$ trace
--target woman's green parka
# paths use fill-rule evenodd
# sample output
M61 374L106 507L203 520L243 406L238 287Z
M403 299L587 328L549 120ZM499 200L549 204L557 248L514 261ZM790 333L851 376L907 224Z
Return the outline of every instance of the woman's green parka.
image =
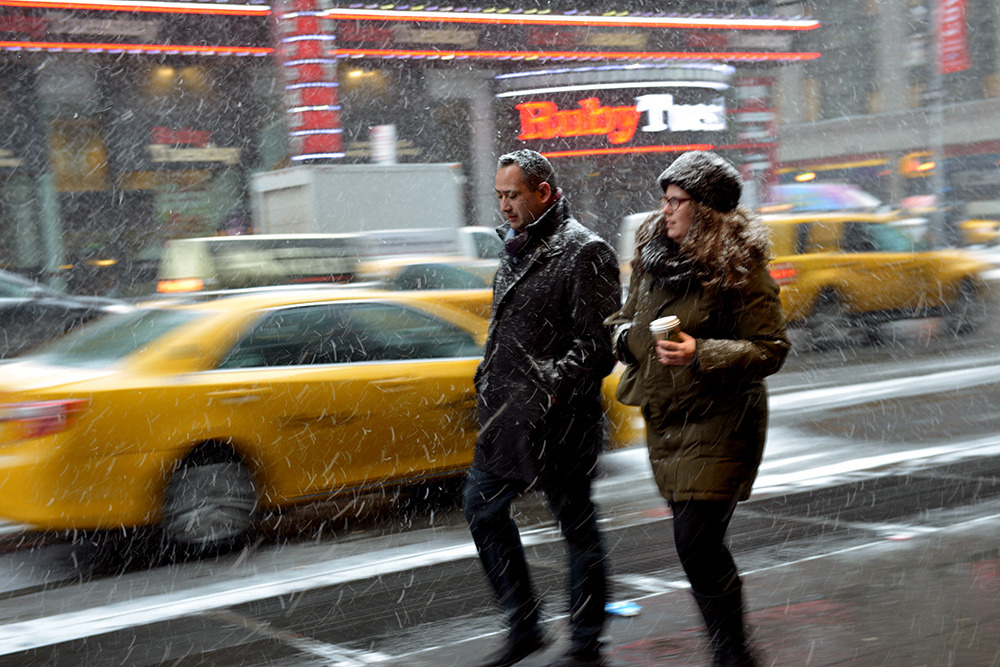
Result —
M647 424L647 444L655 480L663 497L669 501L747 499L761 463L768 419L767 395L764 378L780 369L789 350L778 287L764 265L752 270L742 288L709 293L696 284L686 294L676 293L656 284L649 272L633 272L625 307L611 318L618 358L632 367L636 383L631 394L641 397L638 401ZM667 314L680 317L680 330L696 338L696 358L689 366L665 366L656 360L648 323Z

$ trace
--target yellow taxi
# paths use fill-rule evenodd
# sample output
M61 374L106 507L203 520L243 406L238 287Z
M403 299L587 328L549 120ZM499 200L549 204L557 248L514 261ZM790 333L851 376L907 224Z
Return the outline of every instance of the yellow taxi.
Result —
M125 313L109 316L30 355L5 363L0 374L0 517L46 529L98 529L156 525L171 544L198 554L230 543L248 533L257 510L272 509L339 494L462 474L470 463L476 433L474 372L481 358L488 321L443 301L399 292L346 287L256 289L224 296L208 294L146 302ZM613 377L604 389L615 412ZM619 434L620 416L608 420Z
M1000 243L1000 220L980 219L970 219L962 221L957 225L961 236L961 242L965 245L994 245Z
M498 266L497 260L472 259L455 256L401 256L364 261L359 265L358 278L362 281L370 281L385 289L425 294L421 297L444 302L460 307L488 320L491 316L492 292L492 281Z
M790 325L804 327L814 347L831 347L843 342L851 326L907 317L944 316L951 331L959 333L972 329L981 321L986 284L981 275L990 266L965 251L954 249L926 249L894 225L897 216L892 213L836 212L765 215L761 218L771 232L776 257L771 266L771 274L781 286L782 305Z

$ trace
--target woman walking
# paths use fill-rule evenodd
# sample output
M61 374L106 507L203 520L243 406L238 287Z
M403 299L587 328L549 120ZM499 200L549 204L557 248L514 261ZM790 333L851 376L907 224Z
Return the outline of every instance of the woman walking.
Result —
M712 152L694 151L682 154L657 179L664 192L661 211L645 221L637 231L629 292L624 308L612 317L617 357L630 367L618 392L622 401L640 406L645 420L650 462L660 492L672 508L675 546L705 623L717 667L754 665L744 628L742 583L724 538L737 503L748 498L762 458L767 426L767 394L764 378L780 370L789 349L777 285L768 272L771 247L766 228L738 204L743 186L738 171L727 161ZM649 328L652 320L672 315L679 319L680 331L674 340L654 340Z

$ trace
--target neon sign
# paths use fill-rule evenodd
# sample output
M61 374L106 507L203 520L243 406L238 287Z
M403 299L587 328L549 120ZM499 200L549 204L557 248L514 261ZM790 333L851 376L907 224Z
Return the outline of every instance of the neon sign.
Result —
M637 111L648 113L648 122L641 130L645 132L677 131L722 131L726 130L725 109L724 99L720 97L707 104L682 105L674 103L674 97L670 94L653 94L636 97Z
M721 97L707 104L688 105L675 103L672 94L654 94L637 97L635 106L603 106L597 97L579 100L577 109L560 110L554 101L527 102L516 105L520 115L520 140L530 140L605 135L610 143L615 145L627 143L633 139L643 115L646 114L646 124L641 127L641 132L673 132L706 131L720 132L726 129L725 104Z
M524 140L595 135L605 134L611 144L622 144L632 139L638 125L640 115L635 107L602 107L598 98L587 98L578 102L580 109L560 111L555 103L547 101L522 103L516 106L520 113L521 129L518 139Z

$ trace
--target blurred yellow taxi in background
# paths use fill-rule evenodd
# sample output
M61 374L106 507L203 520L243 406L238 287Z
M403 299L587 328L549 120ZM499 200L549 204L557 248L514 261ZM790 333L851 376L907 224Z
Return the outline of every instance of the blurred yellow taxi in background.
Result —
M226 545L248 534L258 509L274 509L319 498L462 474L470 463L477 430L473 376L481 357L488 321L427 295L346 287L260 289L226 296L205 294L144 303L129 312L105 318L29 356L5 363L0 385L0 517L46 529L96 529L156 525L171 544L198 554ZM623 434L620 415L611 417L613 434ZM608 387L611 414L617 415L612 385Z
M833 213L803 213L761 216L771 233L776 257L771 266L771 273L780 285L783 309L790 324L803 326L815 347L831 347L841 341L851 325L866 324L907 317L944 316L950 330L959 333L972 329L981 321L986 284L981 274L991 268L989 264L960 249L927 249L896 227L897 215L892 213L837 212Z
M472 259L454 256L400 256L363 261L359 266L358 278L362 281L370 281L385 289L425 294L416 298L445 302L473 313L488 320L491 315L492 293L492 281L498 265L497 260Z
M961 242L965 245L992 245L1000 243L1000 220L976 219L963 220L958 224L959 232L961 236Z

